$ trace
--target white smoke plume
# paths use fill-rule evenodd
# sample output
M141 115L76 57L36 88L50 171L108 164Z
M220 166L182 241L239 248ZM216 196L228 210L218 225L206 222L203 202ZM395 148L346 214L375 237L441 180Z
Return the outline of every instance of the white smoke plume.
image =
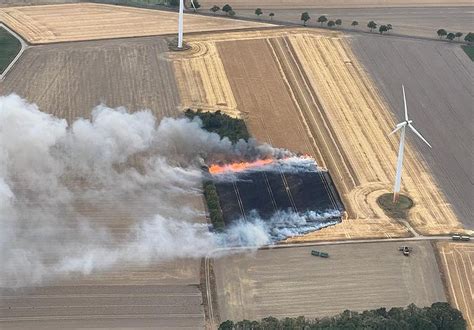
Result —
M196 222L204 213L196 204L201 203L202 159L210 161L217 159L254 159L289 155L286 151L259 144L255 140L241 141L233 145L228 139L203 130L199 120L165 118L159 124L149 110L129 113L123 108L112 109L102 105L94 108L90 119L79 119L69 125L66 121L40 111L38 107L15 95L0 97L0 287L13 287L41 284L56 277L78 272L86 274L109 267L120 262L133 262L145 264L187 257L201 257L220 247L236 243L253 246L268 244L276 237L271 228L258 220L236 224L223 234L210 233L206 224Z

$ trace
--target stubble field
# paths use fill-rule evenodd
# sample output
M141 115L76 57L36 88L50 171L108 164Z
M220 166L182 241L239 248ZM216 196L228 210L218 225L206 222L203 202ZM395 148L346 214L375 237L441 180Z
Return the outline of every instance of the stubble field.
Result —
M63 329L92 328L154 328L204 328L205 324L201 292L199 288L199 260L182 260L153 266L141 267L134 265L122 265L114 270L110 270L99 274L59 281L55 281L52 286L22 288L14 290L4 288L0 289L0 329Z
M186 59L201 64L195 66L195 75L208 75L207 61L221 62L236 102L237 109L242 115L253 135L260 140L297 152L308 153L315 157L319 165L329 169L347 210L347 216L343 223L308 235L298 240L404 236L410 235L403 225L387 217L375 202L377 196L390 191L394 174L398 142L396 137L386 138L396 121L352 52L346 40L339 34L301 30L223 34L214 38L210 36L192 38L191 44L198 49L217 49L219 56L194 58L191 53L182 55L181 59L175 63L179 86L181 73L185 68ZM448 233L461 227L452 209L438 189L428 166L414 150L409 142L407 146L403 184L403 190L415 200L415 206L410 213L410 223L420 232L430 234ZM194 86L203 95L213 95L215 91L205 86ZM181 89L181 93L191 93Z
M132 111L150 108L159 119L165 116L172 116L178 114L179 97L171 65L166 59L164 54L168 46L164 39L151 37L138 40L113 40L97 42L85 42L70 44L35 46L26 50L20 59L0 84L0 95L15 93L35 103L44 111L66 119L70 122L79 117L89 117L91 110L102 102L111 107L123 106Z
M473 272L474 262L474 245L471 243L457 243L452 242L448 243L437 243L441 264L440 266L444 275L444 279L449 295L449 301L453 306L461 311L468 325L469 329L474 329L474 290L472 280L474 276Z
M151 264L126 264L85 276L73 276L68 279L56 279L37 288L0 289L0 329L20 329L31 328L58 329L84 327L150 327L204 327L205 322L200 285L200 260L194 259ZM137 40L114 40L30 47L0 84L0 94L5 95L14 92L37 104L42 111L67 119L69 123L80 117L89 118L93 107L103 102L112 107L125 106L132 112L149 107L158 120L166 116L180 116L178 92L171 64L164 55L167 45L166 41L160 38L141 38ZM188 207L198 211L199 216L182 214L182 220L192 222L206 222L202 197L199 193L194 193L178 201L171 196L158 205L154 195L145 190L121 194L101 195L94 199L75 201L74 209L95 226L105 228L115 240L126 239L138 219L149 219L159 212L165 216L171 208ZM72 181L67 184L74 189L76 183ZM30 225L37 226L33 217Z
M28 43L39 44L56 42L104 39L175 34L177 30L178 14L173 12L143 9L120 6L85 3L72 4L0 8L0 20L23 37ZM188 32L226 30L272 26L267 24L200 16L190 14L186 14L184 19L186 23L184 29L185 33Z
M434 254L430 242L419 242L412 244L413 252L408 258L398 251L399 243L377 243L328 245L313 247L306 247L260 250L253 255L234 255L227 258L217 259L214 264L217 282L219 313L220 320L252 320L270 316L279 318L300 316L315 317L331 316L347 309L358 311L383 307L399 307L414 303L421 307L439 301L446 301ZM310 255L312 249L328 252L330 256L327 260Z

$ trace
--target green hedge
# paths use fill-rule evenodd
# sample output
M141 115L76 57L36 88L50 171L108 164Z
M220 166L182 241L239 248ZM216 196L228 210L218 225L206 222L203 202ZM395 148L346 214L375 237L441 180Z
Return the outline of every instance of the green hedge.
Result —
M224 229L225 225L220 205L219 199L215 185L212 181L206 180L203 184L204 195L206 200L211 220L213 227L216 231L221 231Z

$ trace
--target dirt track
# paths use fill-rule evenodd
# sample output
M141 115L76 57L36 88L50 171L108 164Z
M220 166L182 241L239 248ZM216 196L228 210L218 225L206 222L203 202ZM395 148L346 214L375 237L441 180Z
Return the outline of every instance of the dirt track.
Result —
M30 43L37 44L56 42L104 39L127 37L163 35L177 33L178 14L173 12L143 9L129 7L86 3L73 4L15 7L0 8L0 20L23 37ZM252 22L185 14L184 32L209 31L261 27L270 25Z
M316 246L316 250L328 252L331 256L327 259L311 256L311 247L259 250L252 255L240 254L216 260L214 266L216 274L219 309L221 321L227 320L258 319L269 316L280 318L288 316L295 317L302 315L309 317L318 317L334 315L348 309L360 311L373 308L403 306L414 303L420 306L426 306L438 301L446 301L433 250L429 242L409 243L413 248L413 254L407 258L398 251L399 243L375 243Z
M222 62L239 110L249 126L251 133L259 139L298 152L307 152L315 156L319 164L329 169L348 211L348 218L343 224L319 231L303 239L408 236L405 227L387 218L375 203L377 196L391 190L398 145L397 138L386 138L395 122L387 106L380 97L344 39L331 33L321 33L305 30L226 34L191 39L196 47L210 49L217 47L220 57L201 57L196 72L209 72L203 69L210 62ZM407 143L403 188L416 202L410 214L410 223L422 233L448 233L461 227L455 215L437 188L427 166ZM197 88L201 93L212 95L214 90L199 84ZM183 71L186 55L176 65L177 72ZM198 61L191 56L191 60Z
M152 109L157 117L172 116L178 113L177 109L179 98L171 65L166 59L164 53L167 49L166 41L158 37L135 40L112 40L99 42L86 42L70 44L39 46L27 49L20 59L0 84L0 94L16 93L32 102L37 103L42 110L68 120L70 122L77 117L89 117L92 108L102 102L111 107L124 106L133 111L146 108Z
M472 279L474 278L473 270L474 264L473 260L474 256L474 245L469 243L452 243L437 243L438 247L444 275L444 279L449 292L449 302L456 308L462 311L463 315L467 322L469 329L474 329L474 291Z

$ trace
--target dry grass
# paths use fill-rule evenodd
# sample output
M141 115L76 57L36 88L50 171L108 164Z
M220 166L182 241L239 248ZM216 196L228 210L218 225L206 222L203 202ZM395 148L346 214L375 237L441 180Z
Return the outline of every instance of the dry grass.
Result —
M9 7L0 9L0 21L6 24L29 42L33 44L40 44L56 42L90 40L143 36L164 35L177 33L178 13L110 5L83 3L76 4L52 5L37 6ZM208 31L253 28L271 26L267 24L250 22L221 18L216 18L193 15L185 15L185 32Z
M468 329L474 329L474 302L473 298L474 294L472 279L474 278L473 269L474 265L473 261L474 257L474 245L469 243L464 243L444 242L437 245L439 250L444 278L449 294L449 298L450 302L453 306L461 311L468 324Z
M395 122L391 113L353 54L345 39L335 34L292 29L285 31L265 31L245 33L234 33L192 38L191 43L195 48L218 48L218 55L213 51L197 59L180 58L175 65L181 87L184 79L214 72L212 67L224 65L225 73L219 72L219 80L227 76L233 94L229 94L226 82L226 95L233 95L238 109L242 114L252 134L260 140L295 151L309 153L316 158L319 164L329 169L349 214L342 224L307 235L300 240L376 237L409 236L406 228L385 215L375 201L379 195L390 192L394 175L398 143L397 137L386 138ZM409 214L409 223L422 234L439 234L462 230L461 226L452 209L438 188L426 164L408 143L404 163L403 192L411 197L415 204ZM209 84L197 84L194 88L205 95L216 95L216 90ZM186 64L190 66L184 74ZM181 94L190 92L181 90Z

